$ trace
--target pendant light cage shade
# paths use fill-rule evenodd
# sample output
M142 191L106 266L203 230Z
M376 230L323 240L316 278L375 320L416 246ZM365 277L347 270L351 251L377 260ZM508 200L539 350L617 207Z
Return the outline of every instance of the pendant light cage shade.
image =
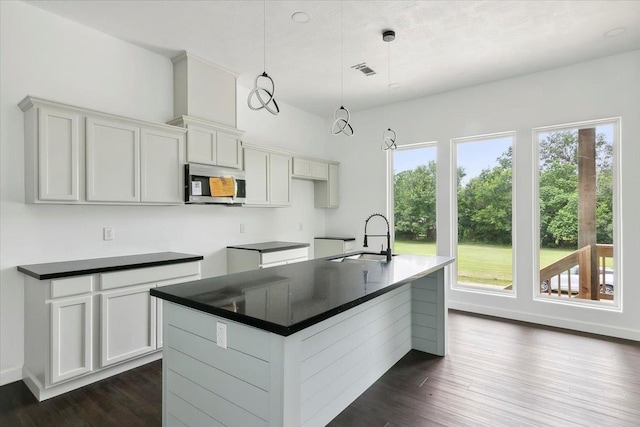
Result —
M341 68L341 105L334 113L334 120L331 131L334 136L342 134L352 137L354 134L354 130L350 123L350 111L344 107L344 39L343 10L343 5L341 0L340 5L340 20L341 42L341 62L340 60Z
M280 111L279 107L274 97L275 91L275 84L273 80L266 72L266 0L263 0L263 73L255 77L254 87L250 92L247 99L247 102L250 109L255 111L264 109L276 116ZM260 86L261 84L265 86Z
M393 129L389 128L383 132L383 139L382 148L384 151L397 149L396 141L397 137L397 134Z
M353 128L349 122L350 120L350 112L343 105L334 112L334 121L332 127L332 134L335 135L344 134L348 136L353 136L354 132Z
M391 83L390 50L390 42L394 41L396 36L395 31L391 30L385 30L382 34L382 38L385 43L387 43L388 76L387 93L387 101L390 98L389 93ZM382 144L381 148L385 151L392 150L396 150L397 148L396 139L397 141L397 133L390 126L387 130L383 131L382 136Z

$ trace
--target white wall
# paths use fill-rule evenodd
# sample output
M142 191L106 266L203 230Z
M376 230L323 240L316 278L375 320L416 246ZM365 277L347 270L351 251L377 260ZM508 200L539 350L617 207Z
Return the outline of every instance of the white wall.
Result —
M399 143L404 144L438 140L438 253L446 256L452 253L450 176L451 172L450 139L506 131L516 131L515 154L516 217L515 234L517 297L494 296L451 289L448 295L451 307L487 314L621 337L640 340L640 262L640 201L638 190L640 183L640 75L640 50L589 62L435 95L353 114L353 124L356 134L352 139L329 141L329 153L341 161L340 208L326 215L326 230L328 234L346 234L355 229L359 242L362 237L364 220L371 212L386 212L386 154L380 150L381 134L388 122L399 134ZM533 180L535 159L531 128L618 116L622 117L621 166L621 193L622 243L616 256L621 258L622 271L615 278L621 280L623 310L619 312L533 301L534 261L538 233L533 211Z
M17 105L27 94L96 110L157 122L165 122L173 118L172 65L169 59L23 3L1 1L0 6L1 103L0 108L1 197L0 214L0 385L20 379L23 360L23 276L15 270L17 265L163 251L181 251L205 256L202 272L205 277L226 273L226 245L279 239L311 243L315 234L324 234L324 211L313 208L313 183L305 181L293 180L293 205L287 208L232 208L221 206L84 206L28 205L24 203L24 158L22 113ZM324 157L323 119L284 104L277 119L265 111L251 112L246 105L248 90L238 87L238 127L246 132L244 141ZM115 227L115 241L102 241L103 226ZM239 234L239 223L246 224L246 233Z

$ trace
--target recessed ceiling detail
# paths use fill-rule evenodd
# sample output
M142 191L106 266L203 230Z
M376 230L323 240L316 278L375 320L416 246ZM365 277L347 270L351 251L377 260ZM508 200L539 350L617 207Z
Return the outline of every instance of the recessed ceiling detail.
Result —
M367 76L370 76L376 74L376 72L368 66L367 67L366 62L358 64L352 66L351 68L355 69L360 71Z

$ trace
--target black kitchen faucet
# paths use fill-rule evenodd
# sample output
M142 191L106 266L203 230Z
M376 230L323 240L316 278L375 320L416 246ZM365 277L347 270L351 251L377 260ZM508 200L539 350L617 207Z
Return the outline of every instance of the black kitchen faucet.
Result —
M384 215L377 213L373 213L375 214L370 215L365 222L364 242L363 246L368 248L368 237L385 237L385 234L371 235L367 235L367 225L370 219L376 216L382 217L385 221L387 226L387 231L386 235L387 241L387 250L379 252L382 254L386 254L386 260L390 262L392 258L390 244L390 227L388 219Z

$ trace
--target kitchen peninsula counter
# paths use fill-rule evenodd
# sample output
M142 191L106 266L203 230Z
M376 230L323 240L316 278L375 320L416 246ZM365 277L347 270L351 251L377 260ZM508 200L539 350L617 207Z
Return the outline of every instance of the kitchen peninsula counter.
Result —
M151 295L164 300L163 425L171 425L177 421L190 425L287 426L321 426L329 422L412 348L443 356L446 352L446 312L444 267L453 262L454 258L396 255L388 262L350 257L326 258L265 269L255 270L152 289Z

